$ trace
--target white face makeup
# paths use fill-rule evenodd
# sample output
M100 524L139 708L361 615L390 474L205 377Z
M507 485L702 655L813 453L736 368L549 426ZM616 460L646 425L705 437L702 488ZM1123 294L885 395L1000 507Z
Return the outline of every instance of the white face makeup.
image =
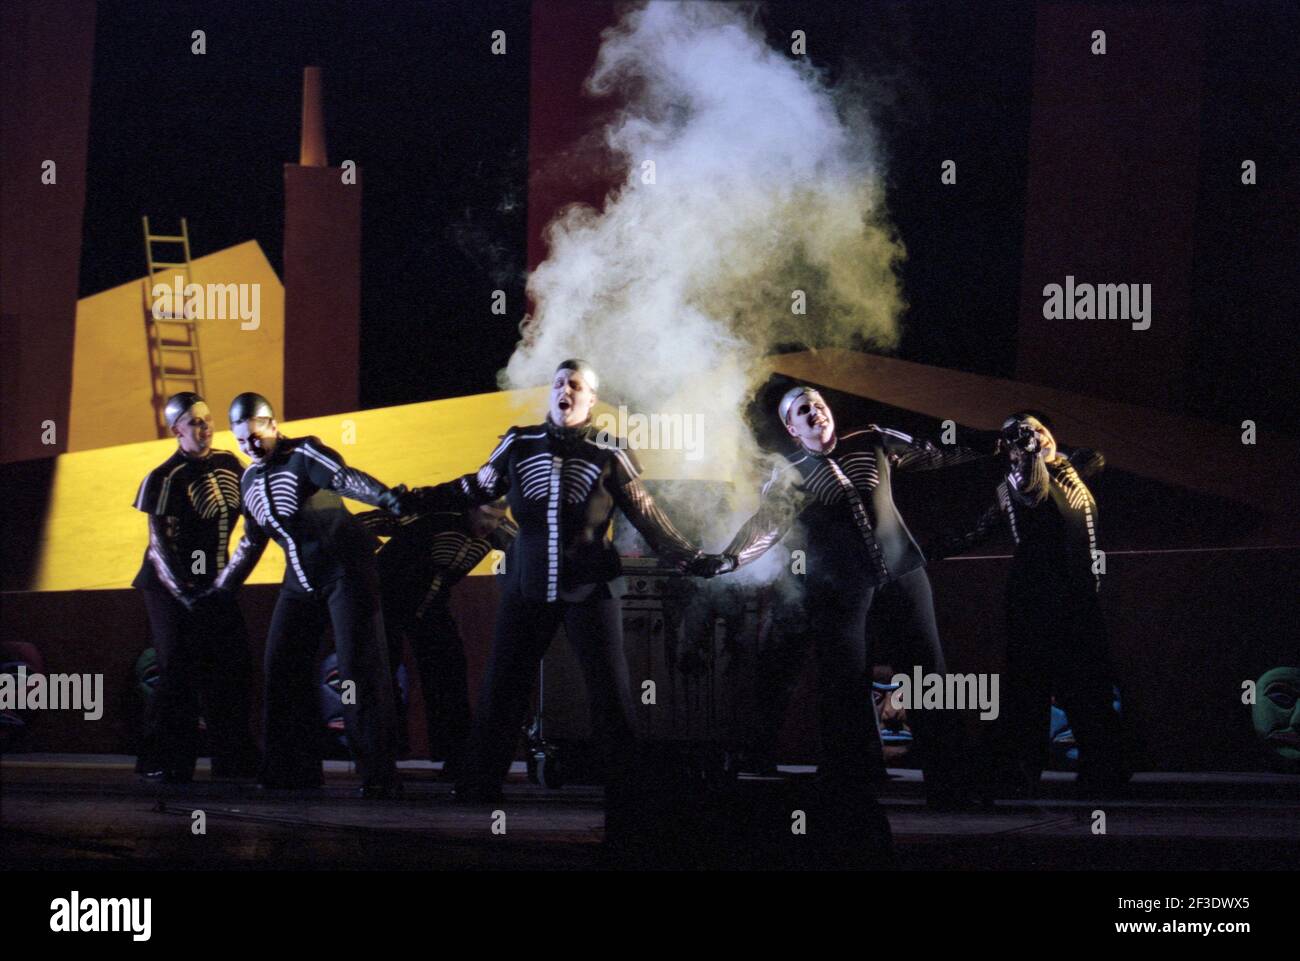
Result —
M241 452L256 462L260 462L271 455L275 448L278 437L278 426L274 418L256 417L236 424L232 428L235 438Z
M173 434L177 437L181 451L189 457L206 457L210 452L214 432L212 413L205 402L198 401L176 420L171 429Z
M789 434L810 450L818 451L829 445L834 438L835 428L833 416L829 407L817 392L806 392L797 398L787 414L786 428Z
M549 415L552 422L558 426L577 427L586 423L590 418L597 396L581 373L567 367L556 372L552 382L549 403Z

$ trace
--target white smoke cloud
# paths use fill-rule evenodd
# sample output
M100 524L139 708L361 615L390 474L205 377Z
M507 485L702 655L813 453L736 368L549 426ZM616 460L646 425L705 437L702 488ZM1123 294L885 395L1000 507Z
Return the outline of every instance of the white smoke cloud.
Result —
M534 312L524 323L525 336L500 377L506 388L546 384L558 360L573 355L588 358L601 375L601 397L647 412L706 414L712 455L748 465L755 450L741 414L755 387L768 375L761 361L778 342L823 346L896 344L902 303L895 268L904 253L881 209L882 177L875 135L859 106L831 89L808 60L768 46L754 7L707 2L649 2L606 31L587 89L593 95L618 97L623 105L605 131L605 143L626 174L599 210L582 204L567 207L548 227L549 256L528 279ZM791 312L795 290L806 294L807 315ZM654 183L645 182L652 163Z

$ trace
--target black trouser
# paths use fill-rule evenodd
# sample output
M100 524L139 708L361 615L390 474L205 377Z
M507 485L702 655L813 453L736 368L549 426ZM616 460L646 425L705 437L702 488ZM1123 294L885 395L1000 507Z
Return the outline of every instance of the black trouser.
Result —
M751 716L753 725L748 745L758 758L766 762L774 762L778 740L813 642L802 601L781 596L761 612L754 689L754 708Z
M506 588L498 610L493 648L479 701L463 785L494 789L502 783L513 759L540 662L561 623L579 659L584 674L592 730L601 747L606 774L607 797L612 786L622 785L634 762L632 757L634 712L623 645L621 602L599 584L592 596L582 602L543 602L526 600L516 591Z
M401 640L404 635L409 640L418 670L424 704L429 755L432 760L443 760L455 771L461 764L471 728L471 715L468 693L467 666L462 637L446 598L442 597L427 606L421 615L402 611L400 599L385 595L385 626L388 636L390 666L395 673L401 661ZM405 730L405 718L400 718L399 728Z
M1120 716L1113 709L1115 680L1110 664L1105 624L1097 594L1090 583L1073 585L1054 575L1018 565L1009 578L1007 603L1008 623L1007 670L1003 685L1001 727L997 747L1003 772L1018 768L1035 782L1048 764L1051 696L1068 715L1080 752L1080 779L1114 783L1128 779L1124 757Z
M144 735L137 767L143 771L162 770L172 777L187 779L193 775L199 743L198 723L201 711L206 721L215 775L245 772L256 764L256 748L248 728L252 674L246 625L237 601L230 595L217 595L203 600L190 612L167 591L140 589L149 619L159 672L158 683L145 715Z
M930 583L923 567L879 588L826 581L811 582L799 604L781 603L760 667L760 738L774 743L807 649L815 650L818 668L817 703L821 748L820 777L850 785L885 778L883 754L871 689L871 661L866 620L877 595L891 602L891 624L906 663L894 663L894 671L910 675L915 664L925 673L945 674L946 664L937 628ZM927 794L942 794L956 789L966 773L961 771L964 738L959 714L951 710L919 709L908 711L908 719L923 753Z
M344 685L344 720L348 743L365 785L387 785L397 780L395 716L385 634L374 575L348 574L318 589L309 595L281 591L271 619L265 658L266 690L264 708L266 748L261 781L268 786L307 786L321 783L322 720L319 705L317 652L325 626L332 626L341 681ZM349 680L356 685L353 694L346 689Z

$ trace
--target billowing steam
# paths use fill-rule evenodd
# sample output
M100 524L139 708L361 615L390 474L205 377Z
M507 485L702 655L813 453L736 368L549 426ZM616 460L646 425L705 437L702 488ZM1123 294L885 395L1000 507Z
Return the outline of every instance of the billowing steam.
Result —
M895 268L904 254L881 210L883 187L875 136L861 111L831 90L807 59L768 46L754 9L710 2L650 2L607 31L586 88L595 95L615 95L625 105L605 131L607 146L627 172L599 211L583 204L567 207L548 228L549 255L528 280L535 311L525 322L525 336L502 375L503 387L546 384L557 360L574 354L589 359L601 375L601 399L627 404L633 411L705 415L709 456L747 465L754 448L741 414L753 391L768 375L760 361L777 344L894 346L902 304ZM802 292L807 312L795 313Z

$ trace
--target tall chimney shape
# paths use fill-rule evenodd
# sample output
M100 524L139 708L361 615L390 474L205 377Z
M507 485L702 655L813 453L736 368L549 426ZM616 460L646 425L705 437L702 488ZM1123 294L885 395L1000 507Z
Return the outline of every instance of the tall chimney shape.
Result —
M359 356L361 193L360 169L348 160L348 170L328 166L325 146L321 68L308 67L304 69L302 138L299 164L285 164L284 291L284 396L281 419L292 420L356 410L359 403Z
M328 167L324 127L321 68L314 66L304 67L302 122L300 153L300 165L310 167Z

